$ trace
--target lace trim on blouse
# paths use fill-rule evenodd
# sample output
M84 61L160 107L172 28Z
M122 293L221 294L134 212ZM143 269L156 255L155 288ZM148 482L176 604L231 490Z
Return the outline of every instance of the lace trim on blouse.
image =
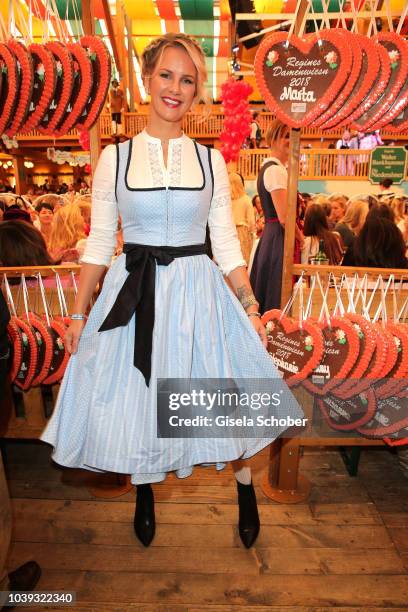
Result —
M164 179L159 157L158 147L156 144L148 142L148 153L150 169L151 170L153 187L161 187L164 183Z
M178 143L173 146L172 155L172 163L170 173L170 186L177 187L181 186L181 182L182 166L181 162L182 160L182 143Z
M227 206L230 205L231 200L230 196L224 195L226 196L221 196L213 198L211 206L212 209L218 208L222 208Z
M116 198L115 192L93 189L92 192L92 196L93 198L98 200L114 202Z

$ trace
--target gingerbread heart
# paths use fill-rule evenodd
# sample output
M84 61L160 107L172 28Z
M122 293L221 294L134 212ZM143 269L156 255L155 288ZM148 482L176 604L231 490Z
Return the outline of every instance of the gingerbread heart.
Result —
M17 60L14 54L9 49L5 43L0 43L0 80L1 84L0 101L0 135L4 132L5 127L7 126L14 112L18 93L18 71Z
M404 326L393 323L387 323L386 328L392 335L397 351L397 356L394 365L387 375L388 380L377 385L376 386L376 393L378 398L382 399L393 395L404 389L407 383L406 380L408 373L408 333Z
M379 129L391 123L390 127L392 132L396 127L398 131L398 126L406 121L405 128L408 128L408 79L406 79L401 89L391 107L377 123L376 126ZM399 58L398 61L407 61L405 54ZM406 47L408 47L408 43L403 39Z
M55 135L60 137L66 134L79 120L89 99L93 82L93 77L91 61L85 49L79 43L71 43L66 46L73 58L74 64L74 82L70 99L67 105L60 121L56 127L55 131Z
M311 377L304 381L303 384L308 391L317 395L323 395L327 393L346 378L356 362L360 351L360 342L358 333L351 322L343 318L331 318L329 322L319 322L318 324L322 331L324 342L324 353L319 365L312 373Z
M347 125L348 118L366 97L369 93L378 75L379 57L377 47L372 40L364 36L354 33L353 38L360 48L362 56L361 68L359 77L348 97L344 102L343 106L337 110L336 114L321 126L324 129L330 129L337 126L343 125Z
M85 129L90 129L97 119L104 105L110 84L111 74L111 62L109 52L103 40L93 36L86 36L81 38L81 44L86 50L91 61L93 73L92 86L89 99L86 105L83 113L77 125Z
M32 43L28 48L33 60L34 76L33 90L29 107L26 119L21 126L19 132L26 133L37 128L48 109L53 98L55 90L57 73L56 63L54 57L45 46L36 43Z
M373 417L369 423L362 427L358 427L357 431L366 437L373 438L383 438L393 434L397 437L403 438L407 437L408 418L408 398L406 395L404 398L392 397L388 397L384 399L377 399L377 408Z
M9 39L7 43L8 48L13 52L17 59L19 68L18 73L18 93L16 99L17 103L13 111L10 121L5 130L6 135L10 137L14 137L20 129L26 118L31 101L34 82L34 71L33 60L31 55L23 44L15 39Z
M357 38L352 34L346 30L335 29L330 32L337 32L344 40L344 45L348 46L352 51L352 67L348 78L344 86L326 111L312 122L314 127L319 127L326 122L336 117L341 109L347 108L347 103L352 95L354 101L356 95L355 88L362 71L363 50Z
M330 394L318 399L317 403L326 421L332 429L340 431L351 431L357 428L366 425L373 417L377 408L377 402L374 390L370 388L365 392L345 400Z
M376 59L378 63L377 72L377 76L371 88L364 99L357 107L341 124L354 127L354 122L358 120L363 115L369 111L372 107L382 96L389 82L391 75L391 62L388 54L386 50L381 44L373 45L376 50ZM356 126L359 131L361 126Z
M385 116L388 123L398 115L398 107L392 108L401 90L406 83L408 75L408 45L402 37L391 32L377 34L374 38L386 51L389 57L391 70L390 78L385 89L382 94L372 106L364 112L362 116L354 121L354 127L362 131L379 128L378 122Z
M60 121L69 102L72 92L74 81L73 57L65 45L58 41L48 41L45 46L53 55L56 62L57 74L55 90L53 98L38 128L41 133L46 134L52 134Z
M392 121L390 125L387 126L387 130L393 133L405 133L408 129L408 105L403 108L398 116Z
M323 354L323 338L320 329L314 324L308 321L300 322L282 315L281 311L273 309L263 314L262 321L266 327L268 342L267 349L275 365L281 373L286 382L290 386L298 383L309 375L318 364Z
M361 315L350 313L344 315L347 320L351 321L358 334L360 342L359 354L355 364L348 376L346 380L335 387L331 393L344 400L352 397L356 395L355 387L360 384L369 369L372 358L377 346L375 332L371 322L366 319ZM357 395L370 386L370 379L364 379L364 389L361 389ZM384 355L383 364L385 360L385 350Z
M324 113L336 98L348 79L352 68L352 51L344 42L344 38L337 32L322 30L319 35L304 40L292 35L289 40L287 33L279 32L273 34L262 41L256 54L254 66L257 84L269 109L285 124L298 128L309 125L323 113Z

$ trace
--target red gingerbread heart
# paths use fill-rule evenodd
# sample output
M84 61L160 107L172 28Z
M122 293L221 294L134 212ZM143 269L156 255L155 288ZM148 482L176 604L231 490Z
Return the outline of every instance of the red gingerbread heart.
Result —
M358 334L360 342L359 354L355 364L351 370L346 380L334 388L332 393L338 397L344 400L351 398L356 395L356 385L360 385L363 379L365 388L369 388L370 380L365 377L368 371L375 351L377 346L375 331L371 323L361 315L350 313L346 313L345 318L351 322ZM385 363L385 352L384 350L382 363ZM365 389L360 389L358 395Z
M376 396L381 399L391 396L404 390L407 385L406 380L408 373L408 333L404 325L400 325L393 323L387 323L386 328L392 335L397 351L397 356L394 365L387 375L388 380L376 386Z
M324 340L324 353L319 365L308 379L303 382L306 389L315 394L321 396L327 393L346 378L356 362L360 351L360 342L358 334L352 323L346 319L342 318L330 318L330 325L327 321L318 323L322 331Z
M347 125L347 121L352 112L356 109L369 93L378 76L379 56L376 46L372 40L364 36L355 33L352 37L361 49L362 59L360 74L356 84L341 108L337 110L336 114L322 125L322 129L330 129L336 126L343 125Z
M262 321L266 327L268 340L267 349L274 363L289 386L296 384L308 376L318 364L323 354L323 338L320 329L314 324L308 321L300 322L282 315L281 310L270 310L263 314Z
M355 89L359 78L362 73L363 49L359 42L358 38L346 30L335 29L330 32L337 32L344 40L344 45L349 47L352 51L352 67L348 78L344 86L326 111L313 122L313 127L320 127L327 121L329 121L338 116L339 111L346 109L351 96L355 102L356 93ZM360 101L363 99L360 96Z
M330 393L323 398L317 400L318 405L325 419L331 428L340 431L351 431L357 428L366 425L374 416L377 406L376 396L373 389L369 388L366 392L347 399L342 399Z
M391 74L391 62L387 51L381 44L373 45L377 52L376 59L378 63L377 72L377 77L368 93L361 103L357 107L341 124L354 127L356 121L366 113L368 113L373 106L382 96L390 80ZM358 125L356 129L360 130L360 125Z
M352 51L344 42L344 38L337 32L323 29L319 34L304 40L294 36L288 37L287 33L277 32L264 39L259 46L254 63L255 74L258 86L269 109L278 116L281 121L293 127L298 128L309 125L327 109L337 97L349 77L352 66Z
M399 114L399 106L393 106L396 101L399 94L406 83L408 75L408 44L400 35L390 32L378 34L374 39L384 48L388 55L390 63L391 71L390 77L387 85L381 97L368 109L364 113L361 117L354 122L354 127L362 131L376 129L380 127L379 122L385 117L386 123L391 121Z
M408 128L408 78L405 78L405 80L400 91L396 97L390 108L376 124L377 130L391 123L390 127L392 132L396 127L398 132L403 130L397 128L406 121L405 127ZM400 56L394 58L399 62L403 62L408 66L408 61L407 54L408 44L406 40L402 38L404 51Z
M395 438L407 438L408 416L408 396L403 397L405 398L389 397L377 400L377 408L373 417L369 423L362 427L358 427L357 431L363 435L370 438L383 438L395 434Z

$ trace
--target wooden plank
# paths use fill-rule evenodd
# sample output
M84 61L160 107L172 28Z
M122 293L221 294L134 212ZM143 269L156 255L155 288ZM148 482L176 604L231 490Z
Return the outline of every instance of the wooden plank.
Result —
M286 505L282 504L260 504L259 511L262 525L311 525L318 524L343 525L381 525L382 521L373 504L314 504L312 511L307 504ZM35 520L39 517L46 519L60 518L73 521L111 521L119 523L126 523L132 518L134 510L134 503L126 504L114 501L68 501L33 499L13 499L12 504L14 516L28 521ZM176 504L161 502L156 504L156 515L158 522L176 524L192 523L204 525L231 525L236 523L238 514L238 508L236 504Z
M389 528L388 531L398 551L408 553L408 527L400 527L396 528Z
M258 506L262 525L304 525L327 524L338 525L342 524L355 525L381 525L382 521L375 509L374 504L316 504L312 510L305 504L292 505L274 504L266 504ZM132 518L134 510L134 503L107 502L103 501L73 501L22 499L13 499L12 504L14 516L28 521L35 520L39 517L43 519L59 519L75 521L129 522ZM237 504L177 504L160 502L156 504L156 516L159 523L176 524L191 523L205 525L213 524L222 525L236 525L238 513Z
M187 547L177 547L177 555L172 547L152 547L148 552L136 543L131 546L116 546L108 545L94 546L87 544L71 544L14 542L10 550L9 567L17 567L34 557L43 570L72 570L128 572L130 567L136 572L166 572L171 568L172 572L182 572L194 574L241 574L257 576L261 574L285 575L397 575L406 573L404 563L400 556L393 550L371 549L368 555L365 549L352 550L345 553L344 549L314 548L310 549L254 548L249 551L242 548L229 548L198 547L194 545Z
M263 525L257 543L257 547L298 548L330 548L359 549L363 541L366 549L393 548L393 543L386 529L380 526L334 526L330 525L308 526L279 526ZM114 523L98 521L70 521L59 519L28 521L16 516L15 521L14 541L25 542L84 543L99 545L114 544L118 546L134 545L135 538L132 519L127 523ZM204 530L200 524L185 524L181 530L178 524L159 524L152 546L183 546L187 547L192 545L204 547L210 545L215 548L233 547L240 546L236 525L228 525L208 524Z
M282 576L263 575L259 576L209 575L202 574L194 575L178 573L139 573L136 581L134 571L118 573L105 572L58 570L49 570L44 572L37 586L38 590L76 590L80 601L104 601L149 603L186 604L205 604L214 602L235 605L262 605L341 606L347 606L352 596L354 606L359 606L366 610L368 606L404 607L408 599L408 576L389 576L384 580L377 576L348 576L346 581L343 576L326 576L323 581L320 576L286 576L283 583Z

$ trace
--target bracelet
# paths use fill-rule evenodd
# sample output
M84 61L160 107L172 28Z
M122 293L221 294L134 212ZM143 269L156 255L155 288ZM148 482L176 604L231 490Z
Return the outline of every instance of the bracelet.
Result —
M69 319L70 318L72 320L84 320L86 319L86 315L84 314L77 313L70 315Z
M250 312L252 313L247 313L248 318L249 317L254 316L260 318L261 318L261 314L258 312Z

